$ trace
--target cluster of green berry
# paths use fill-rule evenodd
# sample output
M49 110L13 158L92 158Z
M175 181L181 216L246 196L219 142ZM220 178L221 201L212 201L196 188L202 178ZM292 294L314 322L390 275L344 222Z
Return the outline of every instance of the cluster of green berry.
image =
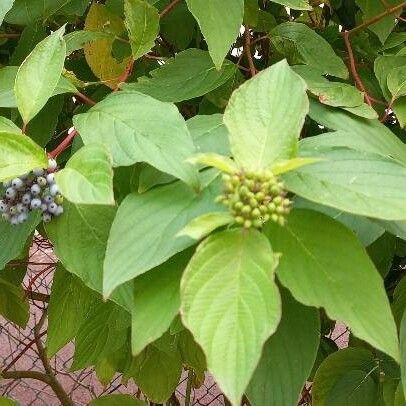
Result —
M270 220L284 226L286 215L290 212L291 206L291 202L286 196L287 193L283 183L270 171L254 172L242 170L232 175L224 174L223 178L225 190L223 194L217 197L217 201L222 203L228 207L236 222L246 228L261 228L263 224Z
M3 183L4 194L0 203L0 213L2 213L2 218L14 225L20 224L26 222L31 211L36 210L41 210L42 214L42 220L47 223L51 221L54 216L60 216L63 212L63 198L59 191L57 184L55 182L55 177L54 173L57 168L56 161L50 158L47 169L38 168L31 172L7 182Z

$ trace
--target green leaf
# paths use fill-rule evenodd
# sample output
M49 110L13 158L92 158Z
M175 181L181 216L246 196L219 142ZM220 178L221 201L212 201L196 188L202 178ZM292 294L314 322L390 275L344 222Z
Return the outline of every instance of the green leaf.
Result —
M392 158L406 165L406 145L397 137L384 125L377 120L367 120L355 117L343 112L324 106L316 102L311 102L310 107L310 117L321 125L333 130L339 130L335 133L329 133L314 137L301 141L301 145L309 148L328 146L346 147L360 151L373 153Z
M387 82L388 88L392 95L394 100L402 96L406 96L406 66L401 67L392 69L388 75Z
M295 10L312 10L312 8L309 4L309 0L271 0L272 2L277 3Z
M102 265L108 237L111 225L117 210L114 206L84 205L75 205L68 202L64 202L64 211L63 215L46 225L47 234L54 245L55 252L61 262L68 271L78 276L86 285L95 290L101 292L102 286Z
M121 308L110 302L108 303L101 303L93 307L87 315L86 319L81 323L75 338L75 350L74 359L71 368L72 372L95 364L99 360L111 354L122 347L127 339L128 329L130 325L130 316Z
M391 95L390 91L388 87L388 77L393 69L403 67L406 63L406 57L404 56L383 55L377 57L374 62L374 71L379 83L382 90L384 96L388 101L391 100Z
M29 306L28 302L25 297L25 293L21 286L18 287L0 278L0 289L1 293L0 298L0 315L21 327L25 328L29 318Z
M396 100L393 106L393 110L395 113L397 119L401 128L405 128L406 126L406 97L399 98L401 99Z
M368 26L368 29L377 35L381 43L386 43L385 42L389 35L392 31L396 24L395 18L396 18L401 14L401 10L398 11L380 19L375 23ZM363 21L367 21L376 16L381 14L386 11L386 7L383 3L379 1L361 0L356 0L357 5L360 7L363 13ZM387 2L390 5L396 5L400 4L400 0L392 0Z
M218 233L208 238L200 245L184 273L181 284L181 313L184 324L192 333L206 355L208 368L229 400L235 405L239 403L261 356L262 347L271 334L275 332L280 319L281 308L278 290L273 280L276 260L269 243L259 231L235 229ZM210 311L206 311L209 304Z
M312 156L318 156L324 160L297 169L284 174L283 178L287 189L309 200L355 214L387 220L406 220L405 202L406 196L406 167L394 161L375 154L364 153L344 148L323 148L311 153Z
M19 134L21 133L21 129L15 125L12 121L4 117L1 117L0 115L0 132L13 133Z
M279 52L286 56L291 63L296 64L302 63L314 68L318 69L321 73L330 75L345 79L348 79L348 71L342 59L336 55L330 44L323 38L305 24L294 22L287 22L279 25L270 32L270 39L272 43Z
M144 274L136 278L134 282L134 308L132 312L132 335L131 339L133 355L138 355L149 344L161 337L169 328L172 322L178 313L180 306L180 280L183 272L190 258L190 252L181 252L164 263Z
M305 80L310 92L317 96L320 102L320 103L336 107L340 107L354 114L362 116L371 119L378 118L378 116L374 109L363 102L364 98L361 92L353 86L345 83L330 81L323 77L320 70L306 65L298 65L293 67L294 71L298 74Z
M80 278L84 284L97 292L102 293L103 265L110 228L117 210L115 206L89 205L75 205L65 200L63 215L46 225L47 234L54 246L55 253L67 270ZM111 299L129 312L133 307L133 289L132 284L127 284L118 288Z
M22 251L25 246L28 239L35 229L39 221L39 215L34 214L30 215L28 221L17 226L18 227L12 225L7 221L0 218L0 270L4 269L4 268L8 262L16 258Z
M136 60L148 52L153 48L155 40L159 32L159 14L157 9L144 0L125 0L124 4L125 14L125 21L129 36L133 59Z
M17 107L17 103L14 89L16 77L19 69L17 66L8 66L0 69L0 107L7 107L12 108ZM63 76L60 76L58 83L52 94L52 96L65 93L77 93L77 89L68 79Z
M0 107L16 107L16 103L14 93L14 87L15 79L18 69L17 67L11 66L7 66L0 69Z
M136 384L149 399L155 403L165 403L175 390L179 382L182 370L182 362L181 355L176 346L171 343L169 345L165 343L161 346L159 343L162 339L148 346L141 354L134 358L131 364L125 374L125 378L133 378Z
M178 346L182 356L182 360L184 365L193 369L199 379L203 382L205 378L205 372L207 369L206 359L204 354L201 348L194 339L192 334L180 323L183 329L179 333L179 337Z
M28 137L19 134L15 134L7 132L0 132L0 181L4 181L24 174L35 168L46 168L48 163L47 157L44 151Z
M221 155L230 156L231 154L229 142L228 138L229 134L227 129L223 122L223 115L219 114L214 114L212 115L197 115L187 121L186 123L195 145L198 152L202 153L209 152L213 152Z
M146 403L130 395L120 394L113 394L111 395L103 396L93 400L89 404L89 406L147 406Z
M76 0L15 0L13 8L8 13L6 16L5 21L11 24L26 25L37 21L38 20L45 20L54 14L60 12Z
M271 224L265 229L275 251L283 253L276 272L282 284L288 288L296 299L309 306L323 307L330 318L341 321L348 325L356 336L398 360L399 356L396 328L384 287L382 279L360 243L351 231L339 223L328 217L319 213L307 210L298 209L289 214L287 226L283 227Z
M385 230L382 224L378 223L375 221L362 216L358 216L351 214L326 206L309 201L300 197L296 196L294 200L294 207L308 209L320 212L329 216L338 221L354 232L363 245L366 247L371 244L384 234Z
M189 9L196 19L207 42L210 54L217 69L220 69L226 56L237 37L243 21L244 8L244 4L243 0L186 0Z
M223 172L230 173L228 174L233 174L239 169L233 160L225 156L220 155L215 153L202 153L191 156L188 161L194 164L200 163L204 166L212 167L218 169Z
M259 406L263 405L272 406L296 406L299 395L309 375L316 357L320 336L320 323L318 313L315 309L306 307L295 301L285 289L282 293L282 318L276 332L265 344L261 359L247 390L247 396L252 406Z
M85 287L83 283L74 275L69 273L59 266L55 274L53 281L51 295L48 308L47 350L48 358L54 355L74 338L79 329L81 323L85 321L88 313L95 302L96 296L92 291Z
M3 0L2 3L1 5L0 3L0 26L3 22L3 20L8 11L12 8L14 1L15 0Z
M194 240L187 237L177 238L176 234L194 218L202 214L215 210L221 207L213 202L220 191L219 182L214 182L197 195L192 192L188 187L180 182L177 182L166 186L158 187L140 195L135 193L129 194L120 205L110 233L104 266L104 296L108 297L117 286L159 265L175 254L194 244ZM213 177L213 172L204 175L203 183L210 182L209 176ZM127 237L123 240L123 235Z
M308 109L308 100L306 94L306 86L303 80L291 70L284 60L261 72L238 88L232 95L224 115L224 122L228 128L231 147L234 157L239 165L254 169L265 168L279 160L294 158L297 153L298 140ZM255 99L255 108L251 102Z
M127 91L137 91L151 96L161 101L174 102L178 102L195 98L204 95L226 83L234 74L236 69L235 65L229 61L225 61L222 68L217 71L208 52L201 50L192 48L179 53L175 57L166 61L164 65L150 72L150 77L140 77L136 83L123 84L122 88Z
M403 393L406 393L406 361L405 363L406 355L406 313L404 310L400 325L399 333L400 343L400 350L401 358L400 362L401 370L401 380L403 389Z
M232 223L234 222L234 218L229 213L225 212L215 212L202 215L194 219L176 235L180 237L183 236L188 236L196 240L200 240L218 228Z
M66 45L66 54L69 55L73 52L78 50L84 47L88 43L96 41L102 39L109 39L111 40L115 38L112 34L105 32L90 31L82 30L74 31L69 33L64 36L64 38Z
M373 355L370 351L359 348L348 348L332 354L323 361L316 374L314 379L312 391L313 401L315 406L328 406L332 405L336 406L341 405L377 406L377 402L379 397L378 389L376 361Z
M101 205L114 205L113 180L113 174L111 158L108 151L104 145L98 144L91 144L83 147L70 158L64 169L56 173L56 181L62 194L71 202L76 204Z
M57 86L60 79L66 54L66 45L63 39L63 35L65 28L64 26L46 38L37 45L29 56L25 60L18 70L14 89L18 107L24 123L28 123L42 108L52 95Z
M279 175L304 166L310 165L316 162L320 161L320 159L318 158L294 158L289 160L283 161L281 161L273 165L272 165L271 169L274 175Z
M12 399L6 397L0 396L0 406L18 406L19 404L15 401Z
M195 150L193 143L183 118L173 104L161 102L141 93L116 92L110 95L91 109L86 113L74 117L74 125L78 130L85 144L101 143L107 146L112 156L114 166L127 166L143 161L148 163L160 170L175 176L194 186L198 184L197 173L190 163L184 162Z

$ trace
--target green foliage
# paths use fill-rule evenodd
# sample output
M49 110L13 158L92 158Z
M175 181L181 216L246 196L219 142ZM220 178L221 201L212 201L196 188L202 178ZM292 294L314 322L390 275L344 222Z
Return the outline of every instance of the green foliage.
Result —
M22 327L28 322L29 301L43 299L47 308L46 352L50 358L71 341L76 347L71 370L93 367L104 386L121 373L124 384L131 379L143 393L142 400L126 395L107 395L91 401L90 405L139 405L173 403L181 375L187 370L188 386L199 386L209 372L233 406L249 401L252 406L296 406L307 381L314 406L405 406L406 383L406 281L403 277L406 252L406 34L404 30L406 3L400 0L373 1L361 0L0 0L0 189L2 217L0 221L0 315ZM44 226L40 214L30 216L27 222L13 226L7 220L14 197L22 199L26 191L19 183L24 174L47 167L49 157L57 159L53 200L64 201L63 213ZM39 233L53 245L56 270L49 298L22 286L32 246ZM350 329L347 348L339 350L332 339L336 320ZM41 188L39 198L44 214L52 209L44 200ZM31 175L36 186L47 181L40 175ZM0 405L13 402L0 397Z

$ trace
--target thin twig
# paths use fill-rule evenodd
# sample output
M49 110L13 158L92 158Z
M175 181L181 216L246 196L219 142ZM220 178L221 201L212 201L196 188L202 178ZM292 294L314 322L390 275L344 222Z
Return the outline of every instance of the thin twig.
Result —
M22 35L19 33L0 33L0 39L7 39L18 38Z
M48 154L50 158L55 158L66 149L69 147L75 137L78 133L75 129L70 132L60 144L52 151Z
M85 103L92 106L96 105L96 102L89 97L84 94L80 92L78 92L74 94L74 96L80 99Z
M118 83L113 92L117 92L119 90L120 86L121 83L125 83L128 79L132 73L134 65L135 60L131 57L127 65L125 70L118 80Z
M349 57L350 65L351 72L356 84L360 91L364 92L365 101L366 101L368 105L372 107L372 103L369 96L367 91L357 71L356 64L351 44L349 37L351 31L347 31L342 33L346 46Z
M246 55L248 61L250 73L251 77L255 76L257 72L257 71L254 64L251 52L251 35L248 26L245 26L244 37L244 51Z
M405 1L400 4L396 6L387 9L383 12L375 16L352 29L348 31L347 30L348 35L351 35L379 21L383 18L387 16L395 13L400 10L401 10L406 7L406 1Z
M172 11L182 0L174 0L169 4L161 11L159 15L161 19L162 18L165 17L168 13Z

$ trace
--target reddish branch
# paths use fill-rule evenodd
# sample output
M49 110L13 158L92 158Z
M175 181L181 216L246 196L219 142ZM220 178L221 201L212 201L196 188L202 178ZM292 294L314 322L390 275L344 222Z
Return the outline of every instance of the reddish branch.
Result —
M351 44L350 37L353 34L379 21L383 18L389 15L393 14L402 9L406 7L406 1L398 5L387 9L383 12L348 31L342 33L346 46L349 57L351 73L357 86L364 94L365 100L368 104L368 105L372 106L372 100L367 91L358 73L355 59Z
M78 133L74 128L67 136L55 149L48 154L50 158L55 158L66 149L70 146L73 140Z
M118 91L121 83L125 83L128 79L132 73L134 65L134 61L135 62L133 58L130 58L125 70L121 76L119 77L117 86L115 88L113 91L114 92Z
M5 39L18 38L22 35L19 33L0 33L0 39Z
M369 106L372 106L372 103L367 91L358 73L354 56L351 44L349 37L349 31L343 32L343 36L346 46L349 57L351 73L359 90L363 92L365 99L365 100Z
M169 4L160 12L159 16L162 18L168 14L168 13L172 11L173 8L178 5L181 1L182 0L174 0Z
M256 75L257 71L254 64L253 58L251 52L251 34L248 26L245 27L244 36L244 51L246 55L248 61L250 74L251 76L252 77Z
M79 99L80 99L85 103L92 106L96 105L96 102L89 97L82 93L80 92L78 92L74 95Z

